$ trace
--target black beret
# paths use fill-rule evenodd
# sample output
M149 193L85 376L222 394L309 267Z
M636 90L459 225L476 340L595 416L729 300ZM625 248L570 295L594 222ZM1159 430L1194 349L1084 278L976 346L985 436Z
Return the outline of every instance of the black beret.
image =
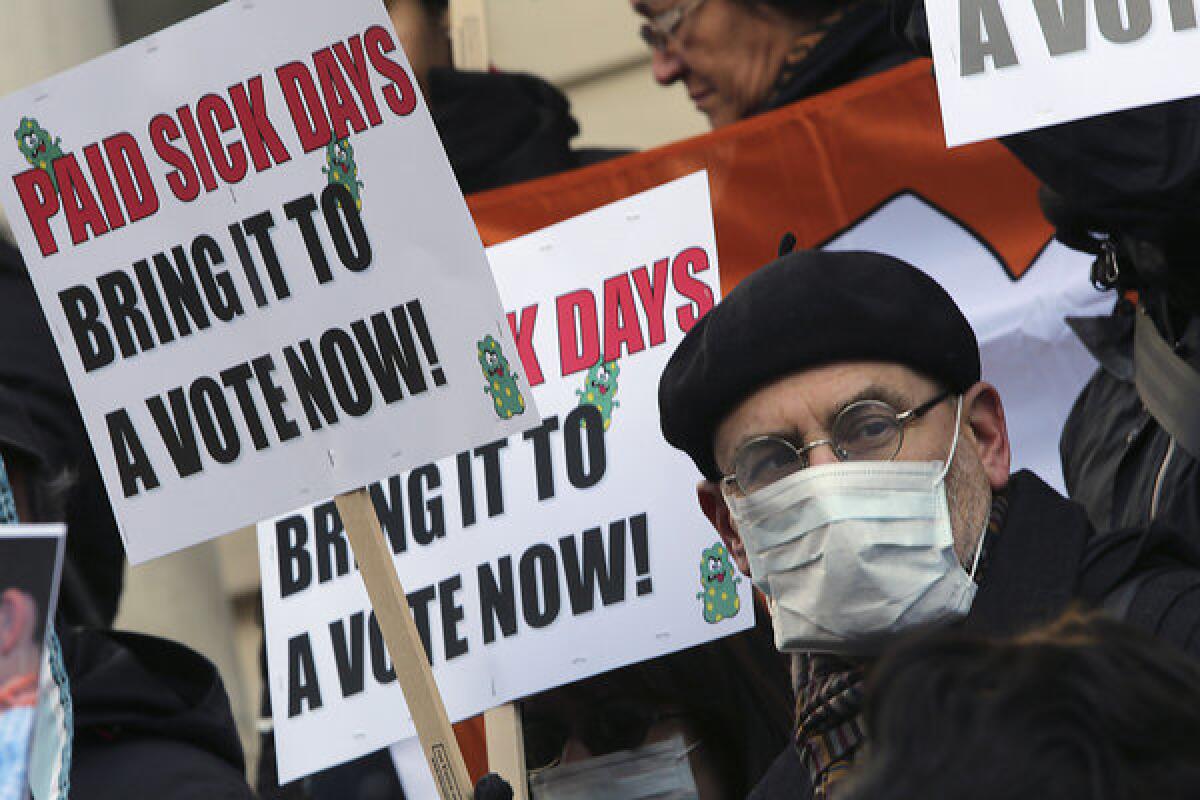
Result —
M963 392L980 379L980 354L973 330L949 294L928 275L901 260L879 253L810 250L791 252L748 276L689 331L672 355L659 381L659 402L662 430L667 442L689 454L702 473L712 481L720 478L713 452L713 437L720 422L741 400L775 380L811 367L843 361L878 361L902 364L943 383L950 391Z

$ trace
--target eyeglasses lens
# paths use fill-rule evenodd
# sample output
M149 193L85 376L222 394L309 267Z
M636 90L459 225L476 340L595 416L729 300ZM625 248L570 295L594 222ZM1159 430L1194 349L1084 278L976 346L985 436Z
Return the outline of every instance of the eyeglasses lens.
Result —
M901 425L896 411L888 404L880 401L866 400L852 404L839 413L834 423L832 437L841 457L846 460L888 460L895 456L899 448Z

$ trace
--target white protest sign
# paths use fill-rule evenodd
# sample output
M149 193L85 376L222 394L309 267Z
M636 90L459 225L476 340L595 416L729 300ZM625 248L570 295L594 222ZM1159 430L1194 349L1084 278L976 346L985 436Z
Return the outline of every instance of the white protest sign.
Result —
M1200 37L1195 0L926 0L926 9L947 143L952 146L1091 116L1200 94Z
M517 340L517 351L480 354L475 387L482 394L492 371L505 360L528 379L545 421L509 438L479 439L470 450L385 479L371 491L451 719L458 719L542 690L743 630L752 624L749 581L739 579L709 524L695 503L693 464L661 438L656 397L659 375L683 334L719 297L717 260L706 176L701 172L488 250L489 256ZM280 779L287 781L391 744L413 731L331 501L258 525L270 690Z
M538 422L526 382L502 375L493 397L481 391L476 345L490 336L505 352L515 352L482 248L426 108L379 0L346 0L333 7L323 0L258 0L228 4L0 100L0 118L14 125L17 142L3 155L0 194L56 339L96 452L131 561L141 562L490 438L500 437Z

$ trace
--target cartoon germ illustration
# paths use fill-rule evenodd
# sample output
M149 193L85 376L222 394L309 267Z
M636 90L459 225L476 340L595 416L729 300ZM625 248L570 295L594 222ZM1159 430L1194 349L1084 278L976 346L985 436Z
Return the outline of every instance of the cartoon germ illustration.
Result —
M511 370L508 360L503 353L499 342L490 333L477 343L478 359L486 381L484 392L493 398L495 411L500 418L509 419L525 412L525 404L517 382L519 376Z
M615 399L618 387L617 379L621 370L615 360L605 362L602 355L593 366L589 368L583 389L578 389L574 391L579 398L579 405L593 405L600 411L604 421L604 430L607 431L611 425L613 409L620 404Z
M362 202L359 189L365 185L358 178L358 168L354 158L354 149L347 138L331 140L326 147L326 158L327 166L322 167L322 172L327 175L329 184L340 184L348 190L355 202L357 211L362 209Z
M740 610L740 601L737 591L737 584L741 582L741 578L736 572L725 546L719 542L702 551L700 563L700 580L702 591L695 596L703 601L703 616L706 622L714 624L737 615Z
M30 166L43 170L49 175L56 192L58 190L56 177L52 165L55 160L63 155L60 137L55 137L51 141L51 134L40 125L36 119L23 117L14 133L20 151Z

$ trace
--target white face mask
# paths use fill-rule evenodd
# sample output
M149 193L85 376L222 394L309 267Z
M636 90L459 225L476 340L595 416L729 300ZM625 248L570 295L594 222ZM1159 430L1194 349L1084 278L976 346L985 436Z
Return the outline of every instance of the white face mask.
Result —
M604 755L550 768L531 776L530 787L533 800L592 800L609 797L624 800L697 800L698 794L688 757L692 747L687 747L681 734L677 734L665 740L633 749Z
M955 551L944 480L957 443L962 400L960 396L949 458L944 462L844 462L803 469L742 498L725 497L746 549L753 580L769 599L777 647L782 651L847 653L856 640L963 615L970 609L977 587L972 578L978 557L970 575L961 566Z

